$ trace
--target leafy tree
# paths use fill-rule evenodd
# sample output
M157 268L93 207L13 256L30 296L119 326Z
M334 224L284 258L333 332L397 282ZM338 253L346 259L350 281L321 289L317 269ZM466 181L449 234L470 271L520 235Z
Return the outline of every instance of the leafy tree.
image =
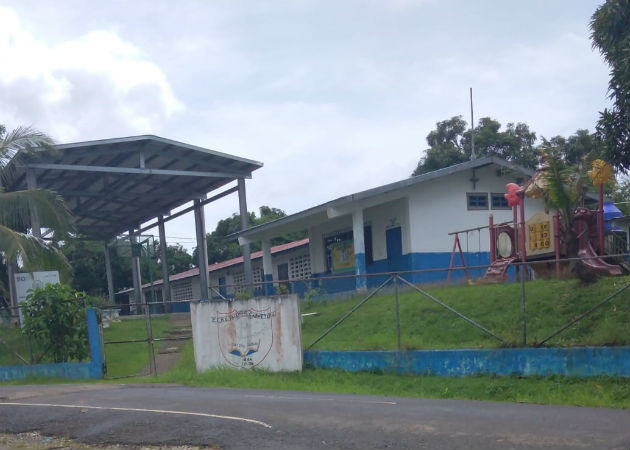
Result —
M86 292L92 295L104 295L107 291L107 282L103 244L98 242L79 240L73 240L65 244L62 249L70 263L73 273L71 284L73 288ZM110 250L112 270L116 290L131 287L132 283L131 266L131 256L128 245L128 241L121 241L120 245L111 245ZM192 256L180 245L167 245L167 254L168 273L172 275L190 269L192 265ZM159 241L150 241L153 245L149 259L154 280L162 278L161 257ZM147 264L146 251L147 247L145 243L140 263L142 280L146 283L149 279L149 268Z
M605 159L604 150L602 141L596 133L591 134L587 129L578 129L576 133L567 138L560 136L555 136L548 140L544 138L541 148L553 148L555 157L561 158L563 162L569 165L576 165L582 162L589 162L595 159L600 158Z
M466 123L461 116L455 116L450 119L436 123L436 129L431 131L426 138L429 147L425 152L425 156L420 159L416 168L412 174L414 176L429 172L463 162L468 159L464 152L462 141L464 132L466 128Z
M614 203L617 203L617 207L621 210L624 215L630 215L630 205L628 202L630 199L630 177L626 176L624 177L618 176L611 184L610 196L612 197Z
M475 152L477 157L495 155L520 165L531 168L535 168L537 164L537 152L534 146L536 139L536 134L524 123L509 123L504 131L501 131L501 124L497 121L488 117L480 118L478 125L474 130ZM412 175L418 175L470 160L472 153L472 142L473 132L467 129L467 123L459 115L450 119L436 123L436 128L427 135L427 143L429 147L419 162Z
M67 262L55 243L64 238L74 229L71 215L63 199L52 191L42 189L11 191L15 167L23 158L34 153L52 149L52 139L42 133L29 128L19 127L9 132L0 124L0 207L0 259L6 264L19 258L25 270L53 268L63 271L68 268ZM26 233L32 226L31 211L35 213L41 226L52 232L52 241L47 241Z
M242 256L242 251L240 246L236 240L225 239L227 236L239 232L241 228L240 215L236 213L229 217L219 221L214 231L206 235L208 258L210 264L223 261ZM260 217L256 216L255 212L248 212L248 220L250 226L260 225L286 216L286 214L283 210L264 205L259 208ZM289 233L286 235L272 239L272 245L277 245L305 238L307 234L306 230L301 232ZM251 244L251 251L257 251L261 249L260 244ZM193 252L192 260L195 264L198 259L198 253L196 248Z
M23 333L31 337L40 353L39 359L50 354L53 362L65 362L85 359L89 352L85 305L86 294L82 292L77 292L69 286L61 284L57 285L48 284L44 287L32 290L22 305L22 311L24 319Z
M607 0L604 4L597 8L591 19L590 27L593 47L598 49L611 68L609 84L609 98L614 101L614 106L601 112L597 127L597 131L606 145L606 155L604 159L611 163L617 170L626 174L630 168L630 41L630 0Z

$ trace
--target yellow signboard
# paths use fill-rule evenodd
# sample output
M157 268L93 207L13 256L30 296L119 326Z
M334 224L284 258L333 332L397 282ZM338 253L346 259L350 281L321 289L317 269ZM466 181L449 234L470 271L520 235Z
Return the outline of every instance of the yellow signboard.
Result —
M553 217L543 212L539 212L526 221L526 239L527 243L526 252L528 256L533 256L549 254L555 252L555 241L554 236Z

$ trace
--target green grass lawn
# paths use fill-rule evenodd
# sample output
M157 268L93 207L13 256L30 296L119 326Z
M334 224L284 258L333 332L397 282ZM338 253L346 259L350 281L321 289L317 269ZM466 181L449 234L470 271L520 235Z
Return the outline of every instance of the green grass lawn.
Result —
M192 345L189 341L177 368L158 377L131 378L126 382L159 383L176 383L185 385L348 393L451 399L465 399L622 408L629 408L629 379L612 377L580 378L556 376L546 377L497 377L493 376L441 377L370 373L353 373L336 370L306 369L300 373L272 373L261 371L213 370L200 374L195 371ZM628 282L625 278L602 278L592 285L582 286L576 281L538 281L526 283L528 344L536 343ZM474 347L496 347L503 344L477 330L461 319L414 292L403 292L399 298L403 348L412 349ZM480 323L508 341L510 345L519 345L522 334L520 284L465 286L430 289L431 294ZM371 299L348 320L317 345L315 349L396 349L396 336L394 299L393 295L379 295ZM629 295L626 291L589 317L546 344L552 346L591 345L627 345L629 332ZM357 297L348 300L338 301L303 302L302 312L320 312L319 316L306 317L302 330L305 347L363 298ZM148 363L147 343L105 345L109 378L138 374ZM104 330L105 341L146 338L144 317L126 319ZM152 317L154 337L165 337L169 328L167 316ZM68 381L33 378L12 383L51 383ZM0 333L16 331L0 329Z
M399 293L401 340L402 347L407 349L469 348L511 346L522 346L522 333L521 286L517 283L499 285L481 285L433 288L427 290L435 297L479 323L506 341L505 345L415 291ZM576 281L532 281L525 284L528 345L533 345L626 284L629 278L602 278L590 285L583 285ZM316 345L313 349L346 350L378 350L395 349L397 345L394 295L388 294L373 297L335 330ZM549 346L617 345L629 345L629 295L627 289L594 313L545 344ZM355 297L347 300L303 302L302 313L319 312L319 316L306 317L302 327L303 341L305 348L364 297Z
M146 341L137 343L111 344L105 344L105 349L107 368L107 378L113 378L137 375L149 362L149 355ZM119 322L114 322L107 328L103 330L105 342L126 340L143 339L147 338L144 316L126 318ZM151 319L153 338L165 337L170 329L168 316L154 317Z

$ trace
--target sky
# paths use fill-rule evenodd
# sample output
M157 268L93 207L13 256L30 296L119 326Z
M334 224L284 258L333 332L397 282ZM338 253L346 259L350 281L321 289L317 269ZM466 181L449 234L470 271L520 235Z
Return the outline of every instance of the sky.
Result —
M0 120L8 129L29 124L63 143L151 134L263 162L247 183L248 210L257 211L261 204L279 208L291 214L335 198L409 177L427 147L425 138L438 122L460 114L470 123L469 88L473 89L475 118L491 117L502 123L525 122L539 137L568 136L580 128L593 131L600 112L607 106L608 67L590 43L588 21L602 0L530 0L526 1L466 0L249 0L138 0L134 1L34 0L0 0ZM191 214L167 223L168 244L180 243L190 250L194 245L194 220ZM239 211L236 194L205 207L207 232L213 231L217 221Z

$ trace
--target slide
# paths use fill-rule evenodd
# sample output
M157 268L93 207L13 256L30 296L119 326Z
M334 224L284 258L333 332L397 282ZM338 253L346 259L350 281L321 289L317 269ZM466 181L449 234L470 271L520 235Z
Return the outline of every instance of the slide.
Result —
M621 275L622 273L621 267L617 265L612 265L605 262L594 250L590 242L588 242L586 249L579 250L578 255L581 258L589 258L582 260L582 263L597 273L607 275Z
M489 267L484 275L481 279L481 283L486 284L503 283L507 277L505 273L508 267L511 263L518 259L515 257L510 257L508 258L498 259Z

